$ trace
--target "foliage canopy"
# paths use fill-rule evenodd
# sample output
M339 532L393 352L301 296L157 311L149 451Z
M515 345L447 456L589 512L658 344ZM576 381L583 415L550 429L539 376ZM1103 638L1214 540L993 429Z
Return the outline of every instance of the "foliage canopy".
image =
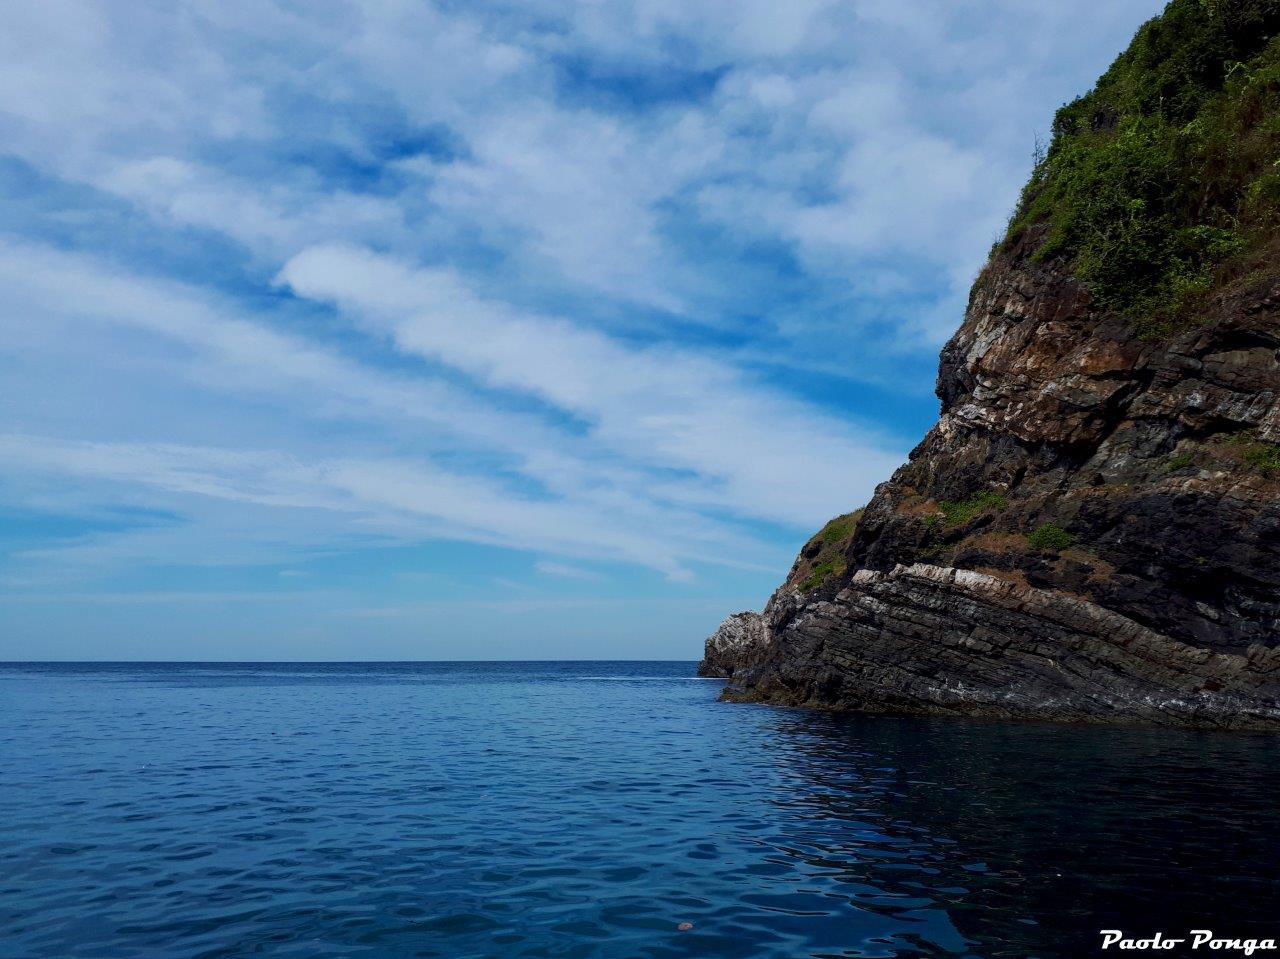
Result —
M1026 186L1004 242L1015 243L1032 227L1043 224L1035 259L1065 258L1102 308L1132 315L1147 333L1161 334L1187 321L1232 267L1242 268L1273 242L1280 219L1280 37L1280 0L1172 0L1161 15L1149 21L1089 93L1062 107L1055 116L1051 144Z

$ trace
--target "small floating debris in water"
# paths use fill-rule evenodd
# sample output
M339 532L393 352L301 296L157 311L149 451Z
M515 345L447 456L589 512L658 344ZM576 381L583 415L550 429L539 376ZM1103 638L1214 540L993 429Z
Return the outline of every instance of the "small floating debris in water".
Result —
M682 922L678 924L677 929L680 931L687 931L693 929L693 924L689 922Z

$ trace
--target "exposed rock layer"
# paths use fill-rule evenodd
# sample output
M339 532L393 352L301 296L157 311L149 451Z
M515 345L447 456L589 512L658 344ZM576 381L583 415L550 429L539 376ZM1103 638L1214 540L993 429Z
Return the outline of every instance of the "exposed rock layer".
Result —
M1125 318L1095 311L1087 291L1062 264L1035 264L1027 254L1038 240L1032 230L1020 243L999 252L976 282L962 327L943 350L937 388L943 406L940 421L866 508L833 576L804 592L791 576L761 614L737 614L708 640L702 673L731 678L728 697L854 710L970 714L1093 721L1124 720L1253 727L1280 725L1280 478L1273 443L1280 443L1280 283L1266 270L1215 294L1208 314L1181 334L1158 342L1142 340Z

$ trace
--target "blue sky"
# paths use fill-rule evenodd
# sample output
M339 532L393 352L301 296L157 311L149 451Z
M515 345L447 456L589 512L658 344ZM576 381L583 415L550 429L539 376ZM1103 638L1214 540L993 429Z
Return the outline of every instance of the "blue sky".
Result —
M934 420L936 350L959 322L968 285L1011 208L1054 107L1086 89L1158 3L1114 0L1087 5L1009 0L634 0L630 3L211 0L118 3L54 0L9 6L0 66L0 659L251 659L698 658L702 639L726 613L762 604L810 533L830 516L862 505Z

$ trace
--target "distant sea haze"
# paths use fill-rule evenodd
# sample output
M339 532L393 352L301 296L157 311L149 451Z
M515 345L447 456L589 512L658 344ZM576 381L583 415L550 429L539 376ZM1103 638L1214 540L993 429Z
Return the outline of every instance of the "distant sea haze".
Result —
M1079 956L1096 954L1102 929L1178 935L1168 917L1200 921L1224 940L1275 937L1274 894L1280 874L1270 837L1280 831L1275 737L841 716L716 702L720 682L694 678L694 663L567 662L414 664L8 664L0 666L0 926L5 959L189 956L620 956Z

